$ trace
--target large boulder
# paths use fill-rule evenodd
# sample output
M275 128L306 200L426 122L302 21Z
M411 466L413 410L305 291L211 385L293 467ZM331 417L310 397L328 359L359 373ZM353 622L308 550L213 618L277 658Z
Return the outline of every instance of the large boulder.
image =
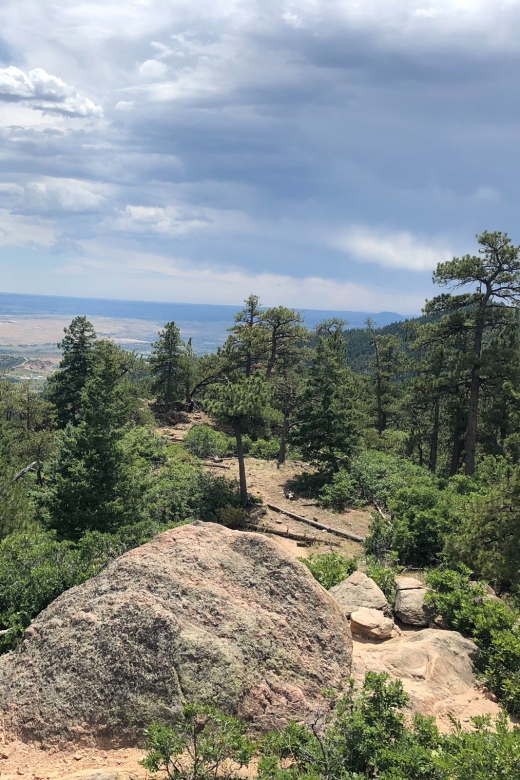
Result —
M398 629L395 628L393 619L386 617L382 610L370 609L365 607L361 607L351 614L350 623L352 633L366 638L380 640L388 639L398 634Z
M333 596L340 605L347 617L362 607L370 609L387 610L389 605L384 594L375 582L364 573L360 571L356 571L346 579L337 585L330 589L329 593Z
M429 626L430 620L429 612L425 605L424 601L427 590L423 582L415 578L402 576L396 578L396 594L394 608L396 617L404 623L410 625L421 627Z
M121 744L136 743L151 720L171 721L184 702L214 702L223 709L252 722L257 730L276 728L326 706L321 690L339 684L349 673L351 661L351 634L341 609L304 566L270 540L258 534L236 532L214 524L196 523L163 533L153 541L120 557L94 578L61 595L29 626L18 649L0 658L0 712L7 731L26 739L87 741L109 739Z

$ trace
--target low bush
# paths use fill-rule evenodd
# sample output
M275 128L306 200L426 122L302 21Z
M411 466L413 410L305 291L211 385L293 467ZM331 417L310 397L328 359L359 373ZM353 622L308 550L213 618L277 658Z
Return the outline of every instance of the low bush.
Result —
M165 772L169 780L223 780L239 777L240 769L249 765L256 751L256 744L246 736L247 725L233 717L228 716L211 706L186 704L178 721L172 726L155 723L148 728L145 734L147 756L139 763L152 773Z
M493 720L489 717L473 717L470 730L463 730L460 724L452 718L453 731L447 734L440 733L433 719L417 715L410 720L403 712L409 701L400 681L389 681L388 675L367 672L361 691L349 679L343 692L329 691L325 693L331 700L331 716L314 719L311 726L293 722L280 732L268 734L256 744L246 737L246 724L211 707L187 704L175 725L153 724L146 732L146 756L140 763L151 773L163 772L169 780L229 780L245 776L244 770L256 755L258 780L455 780L517 780L520 775L520 727L511 725L504 713Z
M386 597L390 605L394 603L396 591L396 576L402 571L402 567L394 565L384 565L377 560L373 559L368 559L365 571L368 577L374 580Z
M207 425L198 425L190 429L183 440L183 446L193 455L202 459L215 456L222 457L233 454L235 449L234 440L223 433L215 430Z
M299 558L300 561L308 568L319 583L328 590L332 587L338 584L352 574L357 568L357 559L348 557L337 553L314 554L306 558Z
M165 526L169 527L180 522L190 522L194 520L218 521L218 512L228 506L240 506L240 501L237 483L224 477L207 474L201 466L186 454L179 450L161 470L154 481L148 497L148 509L151 519Z
M335 698L333 714L326 723L318 723L310 727L293 722L280 733L268 735L262 746L258 770L259 780L296 780L301 777L310 780L423 780L516 780L520 775L520 729L516 726L510 729L507 716L503 715L493 721L489 718L474 718L472 731L466 732L453 720L454 732L441 735L433 719L416 715L410 723L402 711L409 701L400 681L390 682L387 675L368 672L361 691L357 693L352 681L344 694Z
M258 439L251 443L249 450L249 456L255 458L269 460L276 459L278 456L280 448L280 441L274 438L269 440L263 439Z

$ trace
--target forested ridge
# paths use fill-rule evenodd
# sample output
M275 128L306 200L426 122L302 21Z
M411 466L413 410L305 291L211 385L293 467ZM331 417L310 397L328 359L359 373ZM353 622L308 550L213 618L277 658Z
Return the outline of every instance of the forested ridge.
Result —
M0 381L0 650L12 649L31 620L60 593L94 575L113 558L168 528L197 519L240 528L252 507L244 465L247 456L271 459L281 466L288 457L311 465L291 487L333 509L371 505L374 509L362 561L387 591L403 566L427 570L432 614L442 615L445 625L473 638L480 647L479 672L511 714L520 714L520 424L520 250L504 233L484 233L478 237L478 253L440 264L433 277L441 292L426 304L423 317L378 329L369 319L364 330L348 330L348 323L332 318L309 332L299 312L282 306L265 308L254 294L237 314L225 345L213 354L197 357L173 321L164 325L147 360L98 337L85 317L76 317L64 332L61 364L41 394L5 381ZM387 757L388 774L370 774L370 761L359 754L344 777L470 777L445 773L426 752L440 750L441 737L420 721L407 733L400 715L383 724L382 709L403 706L402 691L372 679L358 704L349 696L330 735L332 753L339 728L360 730L379 700L377 729L393 728L409 765L398 766L397 752ZM281 736L264 759L262 773L273 778L289 772L281 759L290 754L300 774L319 775L319 745L311 732L297 732L289 750ZM156 432L158 422L181 420L194 406L208 414L215 426L195 425L181 444L168 442ZM206 457L232 455L238 458L240 483L207 474L202 462ZM330 559L328 588L353 569L340 560L338 580L330 579ZM412 773L413 757L418 755L426 768L421 775ZM504 751L513 738L498 728ZM487 584L502 598L487 599Z

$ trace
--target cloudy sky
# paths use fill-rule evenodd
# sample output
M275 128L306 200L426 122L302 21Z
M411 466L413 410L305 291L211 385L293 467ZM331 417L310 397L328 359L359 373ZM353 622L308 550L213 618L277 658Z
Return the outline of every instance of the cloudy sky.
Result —
M172 301L238 304L253 291L268 305L280 303L302 307L415 313L432 293L431 272L438 261L475 249L474 234L485 229L506 231L519 244L520 166L520 0L114 0L2 0L0 7L0 281L1 291Z

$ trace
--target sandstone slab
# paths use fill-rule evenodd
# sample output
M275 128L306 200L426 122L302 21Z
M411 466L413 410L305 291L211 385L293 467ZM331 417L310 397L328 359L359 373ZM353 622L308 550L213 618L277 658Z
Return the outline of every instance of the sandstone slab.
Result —
M375 582L364 573L360 571L356 571L346 579L337 585L330 589L329 593L333 596L340 605L347 617L362 607L370 609L383 610L387 609L389 605L384 594Z
M400 679L411 700L412 709L427 715L433 715L443 718L450 712L457 716L462 715L470 702L474 704L472 714L495 713L499 711L498 706L486 700L484 695L478 691L474 667L474 660L478 651L477 646L457 632L434 629L425 629L405 634L382 643L356 645L354 659L354 677L361 682L367 671L386 672L394 679Z
M139 743L144 728L154 720L171 721L185 701L210 702L251 722L261 731L276 728L326 706L320 691L339 684L349 673L352 647L349 625L336 601L315 581L307 568L263 535L232 531L216 524L196 523L163 533L153 541L120 557L94 578L60 596L30 626L16 651L0 657L0 713L7 731L28 740L89 742L109 739L121 744Z

